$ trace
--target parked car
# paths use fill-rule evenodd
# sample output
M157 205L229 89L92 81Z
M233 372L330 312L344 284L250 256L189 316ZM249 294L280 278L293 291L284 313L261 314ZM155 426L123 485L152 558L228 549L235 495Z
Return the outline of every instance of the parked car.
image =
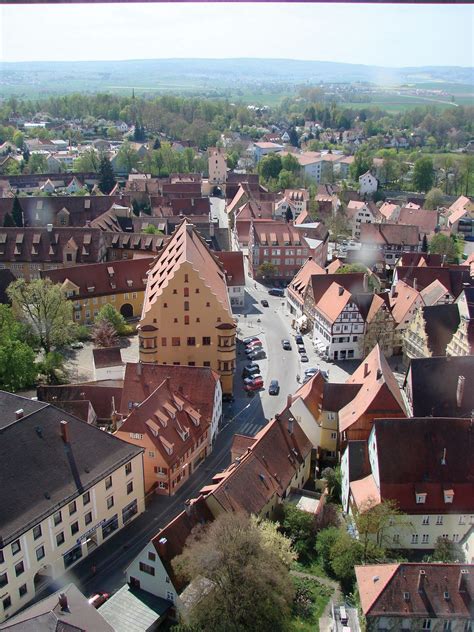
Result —
M256 338L254 339L248 343L246 343L246 346L247 348L258 345L262 346L262 341L258 338Z
M260 373L260 369L258 364L252 363L250 364L245 366L243 370L242 375L244 378L259 374Z
M265 359L266 357L265 351L262 349L257 349L259 350L255 350L251 353L247 354L248 359L252 361L257 360Z
M254 341L259 341L261 340L257 337L253 336L245 338L242 341L244 345L247 345Z
M263 387L264 383L263 382L263 378L260 376L258 376L254 378L247 378L244 382L244 390L249 391L255 391L259 390Z
M278 288L273 288L269 290L269 294L273 296L283 297L284 295L284 289Z
M110 594L105 592L98 592L88 599L88 603L96 608L98 608L110 598Z
M306 354L306 350L304 344L298 344L297 347L298 352L301 354Z
M259 351L263 351L263 347L261 345L257 345L257 346L250 347L245 350L245 352L248 357L254 353Z
M278 380L272 380L270 383L268 393L269 391L269 395L278 395L280 391L280 388Z
M300 335L296 335L295 337L295 341L297 345L303 345L304 343L303 337Z
M302 353L300 357L300 361L303 363L309 362L308 356L304 353Z
M283 340L282 341L282 348L285 350L290 350L292 349L290 341L285 339Z
M266 299L262 299L264 300L261 300L261 305L264 307L268 308L269 306L269 304L267 300Z

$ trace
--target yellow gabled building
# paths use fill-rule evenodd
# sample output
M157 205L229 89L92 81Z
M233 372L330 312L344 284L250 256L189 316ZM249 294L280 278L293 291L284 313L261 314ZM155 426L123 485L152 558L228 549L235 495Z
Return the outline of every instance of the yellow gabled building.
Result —
M140 362L195 366L208 366L220 374L223 393L232 393L236 354L236 325L232 315L224 270L207 246L192 224L185 219L179 226L156 259L148 275L142 314L139 326Z

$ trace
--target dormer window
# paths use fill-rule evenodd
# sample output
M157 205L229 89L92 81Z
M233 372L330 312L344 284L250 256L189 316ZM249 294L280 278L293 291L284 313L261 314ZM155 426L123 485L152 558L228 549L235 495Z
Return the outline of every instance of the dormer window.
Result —
M424 504L426 501L427 494L425 493L416 493L416 503L419 504Z
M454 495L454 491L451 489L445 489L444 492L444 502L447 504L453 503Z
M90 287L88 286L87 288L88 292L93 293L95 290L95 286L90 286Z

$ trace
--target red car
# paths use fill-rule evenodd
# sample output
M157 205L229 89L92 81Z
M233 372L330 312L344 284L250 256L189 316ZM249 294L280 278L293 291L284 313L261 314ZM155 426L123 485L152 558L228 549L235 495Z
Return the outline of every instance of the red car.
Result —
M251 391L255 391L259 390L263 387L264 383L262 378L260 375L259 377L253 378L246 378L244 381L244 390L248 392Z
M90 599L89 597L88 603L93 606L97 609L98 608L102 605L109 599L110 595L109 593L104 592L100 592L93 595Z

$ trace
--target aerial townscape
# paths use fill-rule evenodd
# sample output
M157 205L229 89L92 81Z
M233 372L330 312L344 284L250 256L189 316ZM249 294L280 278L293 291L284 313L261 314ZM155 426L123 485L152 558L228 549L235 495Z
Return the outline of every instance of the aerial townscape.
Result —
M21 632L380 632L474 632L474 85L472 68L431 66L391 70L384 82L367 66L261 59L174 60L132 62L78 62L71 66L45 62L0 64L0 586L0 631Z

